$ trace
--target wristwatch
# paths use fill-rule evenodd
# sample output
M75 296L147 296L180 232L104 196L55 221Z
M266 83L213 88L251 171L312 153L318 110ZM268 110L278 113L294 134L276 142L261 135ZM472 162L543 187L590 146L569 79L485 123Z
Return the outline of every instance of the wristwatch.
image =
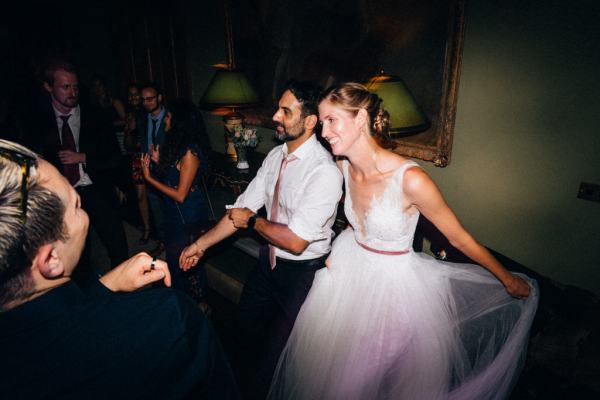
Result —
M256 214L252 216L248 219L248 221L247 226L248 224L248 229L254 229L255 224L256 222L257 216Z

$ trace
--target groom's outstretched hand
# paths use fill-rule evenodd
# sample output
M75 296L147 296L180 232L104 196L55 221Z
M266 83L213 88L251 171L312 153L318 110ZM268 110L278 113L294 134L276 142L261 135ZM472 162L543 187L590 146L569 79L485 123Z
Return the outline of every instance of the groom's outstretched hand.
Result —
M195 242L183 249L179 259L180 268L184 271L187 271L196 265L200 259L204 254L205 250L200 247L196 242Z

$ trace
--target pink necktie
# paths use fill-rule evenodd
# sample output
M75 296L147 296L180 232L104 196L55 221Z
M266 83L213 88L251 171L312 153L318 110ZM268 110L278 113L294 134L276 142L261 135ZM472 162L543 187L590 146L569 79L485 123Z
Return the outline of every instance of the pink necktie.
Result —
M297 159L297 157L291 154L283 157L277 181L275 186L272 205L271 207L270 220L273 222L277 222L278 218L279 206L279 194L282 178L285 170L289 162L291 162ZM271 269L274 269L276 265L275 246L269 244L269 260Z

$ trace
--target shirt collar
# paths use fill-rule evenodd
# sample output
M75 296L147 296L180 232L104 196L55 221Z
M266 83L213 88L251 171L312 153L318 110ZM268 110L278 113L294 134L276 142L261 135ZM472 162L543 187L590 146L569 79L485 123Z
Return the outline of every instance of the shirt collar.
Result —
M301 159L305 158L310 155L313 151L315 145L319 145L315 134L312 134L309 139L308 139L301 145L292 153L297 159ZM282 152L284 157L288 156L288 152L287 141L282 147Z
M52 106L53 110L57 119L61 117L61 116L70 115L77 118L80 116L80 106L78 105L69 112L70 113L64 114L55 108L53 104Z
M148 119L151 123L151 119L152 120L162 121L162 119L165 113L166 113L166 109L163 107L161 107L161 110L155 119L149 112L148 115Z

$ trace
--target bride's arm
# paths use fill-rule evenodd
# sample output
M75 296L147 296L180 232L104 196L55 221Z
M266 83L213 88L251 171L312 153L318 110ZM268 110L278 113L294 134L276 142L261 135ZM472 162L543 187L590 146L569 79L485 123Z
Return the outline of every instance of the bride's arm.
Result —
M406 199L413 205L444 234L451 244L470 258L488 270L500 280L510 295L517 298L524 298L529 295L530 287L524 280L505 269L486 248L476 241L464 228L454 213L447 204L438 188L428 175L419 168L410 168L404 173L403 189Z

